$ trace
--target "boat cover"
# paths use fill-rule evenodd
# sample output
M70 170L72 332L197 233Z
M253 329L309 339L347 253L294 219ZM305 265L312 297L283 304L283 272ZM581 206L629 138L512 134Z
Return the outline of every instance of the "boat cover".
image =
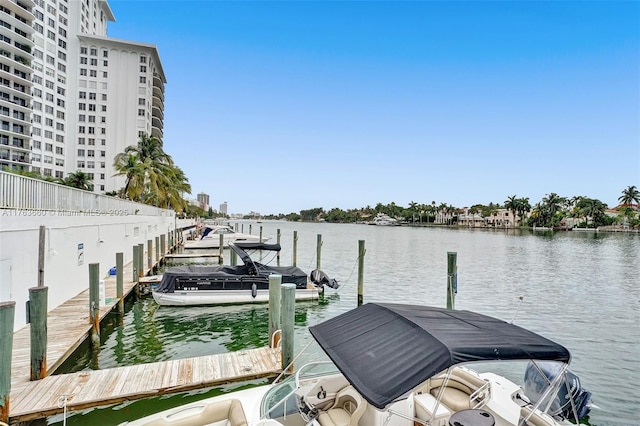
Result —
M380 409L404 395L431 377L451 366L467 362L506 360L552 360L568 363L571 355L566 348L546 338L515 325L477 313L414 305L369 303L309 328L314 338L349 381L369 403Z
M155 291L162 293L174 293L178 279L187 279L208 281L242 280L251 282L252 277L261 277L261 282L267 282L269 275L274 274L282 275L282 283L293 283L298 288L307 288L307 274L296 266L272 266L253 261L245 250L260 250L279 251L281 248L279 244L272 244L245 242L235 242L228 245L241 257L244 264L236 266L206 266L192 265L171 267L164 272L160 283Z

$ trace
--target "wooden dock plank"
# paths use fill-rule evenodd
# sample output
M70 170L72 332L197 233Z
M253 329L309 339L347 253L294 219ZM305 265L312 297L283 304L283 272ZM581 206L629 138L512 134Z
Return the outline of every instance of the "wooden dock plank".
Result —
M68 411L116 403L124 401L205 387L263 377L272 377L280 373L280 365L273 359L279 359L279 349L260 348L238 353L229 353L109 369L90 371L46 377L38 381L28 383L20 393L12 396L10 417L11 421L25 421L62 412L59 402L62 395L70 395L67 405ZM220 370L216 365L224 368L224 375Z

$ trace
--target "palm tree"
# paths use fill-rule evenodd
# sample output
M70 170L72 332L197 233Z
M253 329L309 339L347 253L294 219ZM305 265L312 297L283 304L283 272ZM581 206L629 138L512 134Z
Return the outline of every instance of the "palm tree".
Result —
M62 180L62 183L67 186L70 186L75 188L84 190L93 191L93 183L88 174L79 170L75 172L68 174L66 178Z
M531 206L529 202L529 198L527 197L522 197L517 200L517 208L518 216L520 219L521 226L523 222L526 214L527 213L531 211Z
M592 218L594 223L598 224L603 216L604 216L607 205L603 203L599 200L585 197L582 197L577 206L578 206L579 210L585 218L586 224L588 228L589 218Z
M133 200L140 200L145 188L145 172L144 165L138 161L138 157L134 154L128 153L118 153L114 160L114 167L117 173L113 176L126 176L125 184L124 188L120 191L119 197Z
M618 199L619 203L623 205L629 205L636 204L636 209L640 209L640 192L635 185L629 187L622 191L622 195Z
M518 209L519 199L516 198L516 195L512 195L514 196L509 196L507 200L505 201L504 206L507 210L511 211L514 219L514 226L516 225L515 218L516 218L516 214Z

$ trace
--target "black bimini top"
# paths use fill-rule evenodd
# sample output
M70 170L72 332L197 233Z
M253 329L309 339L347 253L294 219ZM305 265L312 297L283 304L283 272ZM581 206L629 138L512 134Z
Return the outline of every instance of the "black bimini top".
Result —
M566 348L546 338L515 325L477 313L414 305L369 303L309 328L312 335L338 368L367 401L380 410L428 379L451 366L467 362L506 360L551 360L569 363L571 355Z

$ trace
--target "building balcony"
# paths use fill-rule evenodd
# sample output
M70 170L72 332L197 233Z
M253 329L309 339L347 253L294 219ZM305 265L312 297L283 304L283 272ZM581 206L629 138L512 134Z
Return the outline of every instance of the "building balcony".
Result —
M156 118L162 121L163 121L164 117L163 110L155 106L153 106L152 109L152 117Z

